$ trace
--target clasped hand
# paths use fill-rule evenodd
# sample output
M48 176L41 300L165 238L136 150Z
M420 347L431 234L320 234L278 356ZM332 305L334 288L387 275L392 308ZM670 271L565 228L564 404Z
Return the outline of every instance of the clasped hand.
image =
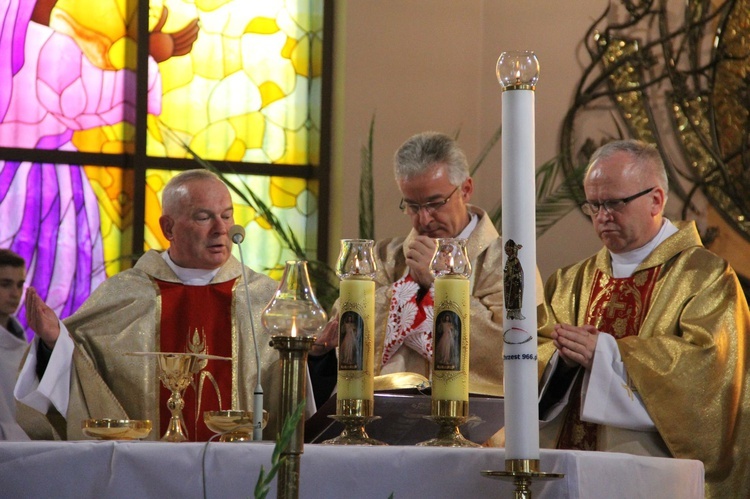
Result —
M430 271L430 265L436 249L436 241L428 236L422 235L418 235L407 245L405 253L406 261L411 276L423 289L429 289L434 281L434 277Z
M554 344L558 351L560 356L568 367L573 367L582 366L586 369L590 370L592 366L599 332L594 326L586 325L579 327L567 324L556 324L551 335Z

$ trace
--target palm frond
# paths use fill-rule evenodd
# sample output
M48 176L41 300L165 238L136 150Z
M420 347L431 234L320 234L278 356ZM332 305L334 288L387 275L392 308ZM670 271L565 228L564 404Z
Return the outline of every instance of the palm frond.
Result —
M277 436L275 445L272 453L271 466L270 470L266 473L264 467L261 466L254 491L254 497L257 499L264 499L267 495L270 489L270 485L276 475L281 464L285 461L286 457L282 456L283 451L289 447L292 438L304 411L305 405L304 399L297 407L293 414L289 415L284 421L281 432Z
M576 186L580 186L585 173L586 165L580 165L573 170L570 175L566 176L559 157L544 162L536 171L536 234L537 238L544 234L552 226L578 206L574 190ZM499 202L496 207L490 214L491 219L499 232L502 227L502 206Z
M374 239L374 198L373 175L373 141L374 133L375 115L372 116L369 131L367 145L362 146L361 151L361 166L359 190L359 237L362 239Z
M473 176L478 169L483 163L488 155L494 147L502 135L502 126L503 125L499 126L490 139L485 145L480 154L470 166L470 175Z

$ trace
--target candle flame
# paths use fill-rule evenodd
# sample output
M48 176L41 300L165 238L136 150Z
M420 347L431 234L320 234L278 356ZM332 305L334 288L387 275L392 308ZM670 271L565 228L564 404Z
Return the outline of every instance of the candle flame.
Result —
M354 269L356 274L359 274L360 272L360 262L358 256L359 255L355 255L354 260Z
M291 337L295 337L297 336L296 319L295 317L292 317L292 325L291 329L290 334Z

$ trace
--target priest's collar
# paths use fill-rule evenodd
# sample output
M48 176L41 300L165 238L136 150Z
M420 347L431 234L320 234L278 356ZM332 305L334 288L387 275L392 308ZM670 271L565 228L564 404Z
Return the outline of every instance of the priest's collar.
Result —
M634 250L628 252L617 254L610 252L612 263L613 278L623 278L630 277L641 262L647 258L662 242L672 235L678 232L678 228L670 221L664 217L661 228L655 237L643 246Z
M476 227L478 223L479 218L477 214L473 212L469 211L470 220L466 227L462 230L460 234L454 237L459 238L468 239Z
M173 262L169 255L168 251L164 251L160 254L164 260L177 276L184 285L193 286L200 286L209 284L220 270L220 268L214 269L193 269L180 267Z

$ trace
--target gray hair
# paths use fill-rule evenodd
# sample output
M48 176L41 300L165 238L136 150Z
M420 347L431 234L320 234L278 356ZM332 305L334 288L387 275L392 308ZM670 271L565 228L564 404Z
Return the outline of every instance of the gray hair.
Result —
M224 183L218 175L206 169L192 169L181 172L169 180L162 193L162 214L174 214L179 208L181 203L188 194L186 186L189 182L207 180L214 180L224 184Z
M446 172L451 185L460 186L469 176L468 162L463 152L454 140L445 134L434 132L424 132L413 136L403 143L394 156L394 173L397 180L408 179L422 174L433 165L441 163L446 165Z
M659 152L655 145L634 139L620 140L610 142L598 148L593 154L590 159L586 172L587 178L590 171L599 159L606 159L620 152L628 154L632 159L634 164L643 171L651 174L655 179L666 195L669 189L668 176L663 161Z

